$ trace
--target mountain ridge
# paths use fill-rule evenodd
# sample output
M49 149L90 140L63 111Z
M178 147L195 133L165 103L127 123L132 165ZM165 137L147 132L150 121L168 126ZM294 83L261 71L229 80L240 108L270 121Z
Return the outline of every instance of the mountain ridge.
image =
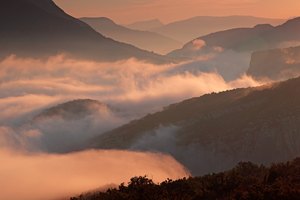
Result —
M51 0L43 0L38 2L31 0L12 0L3 2L0 8L0 23L2 26L0 33L1 57L13 54L20 56L41 57L66 52L79 58L103 61L113 61L126 59L134 57L140 60L144 60L148 62L159 63L165 63L173 61L166 57L143 50L127 44L118 42L107 38L95 31L91 27L77 19L67 14Z
M300 82L300 78L296 78L287 81L253 88L236 89L219 93L214 93L191 99L166 107L163 111L151 114L113 130L100 135L92 141L90 147L97 148L104 148L108 149L112 148L141 150L150 151L161 151L169 153L184 164L196 175L214 172L230 168L234 162L238 162L242 160L247 160L257 163L269 163L279 161L284 161L300 154L300 136L297 134L300 130L300 108L298 103L300 100L300 93L299 89Z
M165 54L174 49L179 48L182 44L179 42L167 37L154 32L136 30L125 27L115 23L114 21L108 18L104 17L98 17L92 18L88 17L80 18L80 20L86 23L100 33L115 40L128 43L138 47L144 49L158 53Z
M300 40L300 24L300 17L298 17L287 21L281 25L277 26L272 26L268 24L263 24L257 25L251 28L236 28L217 32L213 33L203 36L197 38L187 43L180 49L170 52L168 55L176 57L191 57L203 54L204 53L213 51L214 48L219 48L223 50L231 50L239 52L249 52L270 49L277 48L280 46L284 45L287 47L292 46L289 44ZM197 49L194 48L194 42L199 40L204 44L203 48Z
M126 25L129 28L135 29L137 30L148 31L152 29L154 29L160 27L164 25L159 19L149 19L151 20L147 20L134 22L130 24Z
M268 24L279 25L285 21L281 19L274 19L264 18L251 16L235 15L230 16L197 16L190 18L169 23L161 27L155 29L151 29L151 31L154 31L164 35L169 36L177 40L185 43L194 39L200 36L203 36L212 33L224 30L243 27L252 27L258 24ZM186 30L183 32L179 30Z

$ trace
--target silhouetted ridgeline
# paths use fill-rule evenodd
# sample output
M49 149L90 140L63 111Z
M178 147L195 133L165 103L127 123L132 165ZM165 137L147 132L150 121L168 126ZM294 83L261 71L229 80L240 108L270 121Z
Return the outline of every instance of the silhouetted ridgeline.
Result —
M252 27L258 24L267 24L276 25L281 24L285 21L282 19L276 19L264 18L249 16L241 16L235 15L237 16L198 16L187 19L182 20L159 26L157 28L147 29L175 39L179 41L186 42L201 36L205 35L219 31L242 27Z
M143 50L139 49L131 45L115 41L105 37L91 28L91 27L66 13L51 0L8 0L1 1L0 14L0 22L1 26L0 33L0 57L4 57L13 54L24 57L46 57L58 54L63 52L79 58L100 61L115 61L133 58L153 63L169 63L171 59Z
M118 189L110 189L105 192L98 192L82 195L78 197L73 197L69 200L142 200L165 200L169 199L188 200L199 200L203 199L207 200L224 199L251 199L256 200L260 199L277 200L293 200L299 199L300 193L300 157L290 162L274 164L270 167L259 166L248 162L239 163L236 167L229 171L200 177L193 177L186 179L182 179L174 181L168 180L160 184L156 184L151 180L146 177L136 177L131 179L127 186L121 184Z
M294 46L299 43L300 39L300 17L298 17L293 19L289 20L283 24L275 27L269 24L261 24L257 25L252 28L238 28L221 31L203 36L191 41L186 44L182 48L169 53L170 56L178 56L187 58L196 57L204 53L217 51L228 50L232 50L238 52L250 52L269 49L287 47ZM198 46L200 42L202 45Z
M173 39L159 34L154 32L146 31L141 31L133 29L128 28L115 23L115 22L110 19L105 17L91 18L81 18L80 20L86 23L92 27L101 34L108 37L118 41L123 42L134 45L139 48L147 50L156 52L161 54L165 54L169 52L182 46L182 43L177 41Z

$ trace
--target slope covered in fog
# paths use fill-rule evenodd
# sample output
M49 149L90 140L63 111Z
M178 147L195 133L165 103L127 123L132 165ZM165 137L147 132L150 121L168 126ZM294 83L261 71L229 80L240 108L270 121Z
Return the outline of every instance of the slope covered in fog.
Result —
M298 44L300 40L300 18L296 18L290 20L283 24L275 27L268 24L257 25L252 28L241 28L231 29L214 33L199 37L196 39L191 41L183 46L183 48L172 52L168 55L176 56L187 57L193 57L201 55L201 54L217 50L231 50L241 52L250 52L259 50L272 48L279 47L289 47L293 45ZM199 46L200 41L202 45Z
M17 54L23 56L46 56L66 52L78 57L82 58L98 60L114 60L127 59L133 57L150 62L155 62L157 63L166 62L166 58L134 47L126 44L114 41L103 36L84 23L70 16L54 4L53 0L41 0L37 1L31 0L6 0L1 2L0 13L0 40L1 56L5 56L11 54Z
M115 40L128 43L140 48L156 52L156 53L165 54L175 49L179 48L182 44L172 39L162 35L148 31L141 31L127 28L117 24L110 19L103 17L98 18L81 18L80 20L86 23L100 33L106 36Z
M247 74L255 78L260 79L268 78L274 80L283 79L287 79L293 77L299 76L300 72L300 46L296 47L287 48L279 49L275 49L255 52L252 54L250 66L247 72Z
M299 137L300 125L299 105L300 99L300 78L287 81L255 88L237 89L219 93L215 93L191 99L166 107L163 111L148 115L141 119L132 122L100 136L91 142L93 147L102 148L112 148L148 150L161 151L170 153L183 163L195 174L201 174L214 171L219 171L231 167L237 162L244 160L260 163L267 163L294 158L300 154L300 135Z

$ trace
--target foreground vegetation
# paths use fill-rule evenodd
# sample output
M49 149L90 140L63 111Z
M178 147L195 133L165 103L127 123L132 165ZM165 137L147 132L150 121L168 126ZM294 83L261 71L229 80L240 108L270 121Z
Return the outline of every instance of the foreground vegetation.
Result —
M97 192L81 195L78 197L73 197L69 200L202 200L217 200L215 199L224 200L230 199L239 200L258 200L262 199L273 200L295 200L300 198L300 157L290 162L275 164L269 167L259 166L248 162L240 163L233 169L229 171L215 174L208 175L201 177L194 177L186 178L174 181L172 180L166 180L160 184L156 184L151 180L146 177L133 177L126 187L124 183L116 189L110 189L105 192Z

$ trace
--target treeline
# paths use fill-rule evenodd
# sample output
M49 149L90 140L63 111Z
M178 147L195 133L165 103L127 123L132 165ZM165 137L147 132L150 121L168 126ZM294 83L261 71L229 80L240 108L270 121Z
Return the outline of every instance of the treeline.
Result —
M81 195L78 197L73 197L69 200L203 200L260 200L264 199L269 200L300 200L300 157L290 162L275 164L269 167L260 166L247 162L239 163L236 167L229 171L220 173L207 175L202 177L193 177L176 180L166 180L160 184L156 184L151 180L146 177L135 177L131 179L127 186L123 183L116 189L110 189L105 192L97 192Z

